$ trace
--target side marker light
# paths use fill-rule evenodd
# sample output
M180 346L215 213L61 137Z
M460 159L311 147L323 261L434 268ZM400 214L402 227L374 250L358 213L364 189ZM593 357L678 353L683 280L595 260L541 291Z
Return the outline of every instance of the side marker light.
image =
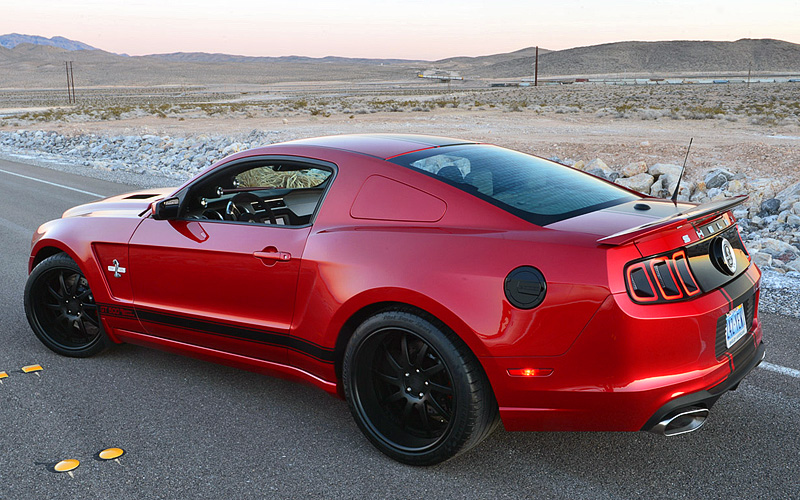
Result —
M24 373L28 373L42 371L43 369L41 365L35 364L37 365L28 365L21 368L21 369Z
M77 468L80 464L79 460L73 459L66 459L57 463L53 468L54 472L62 473L67 472L72 477L74 477L71 471Z
M535 377L548 376L553 373L553 369L531 368L522 368L518 369L508 369L508 373L510 376L521 377Z
M7 372L3 371L0 371L0 385L2 385L3 384L2 379L7 378L8 378L8 376Z

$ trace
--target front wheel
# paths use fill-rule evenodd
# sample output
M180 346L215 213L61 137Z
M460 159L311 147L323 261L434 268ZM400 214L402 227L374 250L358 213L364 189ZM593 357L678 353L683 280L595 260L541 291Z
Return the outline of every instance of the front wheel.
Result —
M87 280L77 264L67 255L62 253L48 257L36 266L27 281L24 294L24 301L26 316L36 336L49 348L59 354L74 357L86 357L96 354L107 346L107 338L103 329L93 295Z
M386 311L372 317L359 326L348 343L343 362L343 388L352 413L357 423L366 436L380 451L401 462L416 465L432 465L446 460L475 446L493 430L498 420L497 406L489 383L478 361L462 341L444 327L405 311Z

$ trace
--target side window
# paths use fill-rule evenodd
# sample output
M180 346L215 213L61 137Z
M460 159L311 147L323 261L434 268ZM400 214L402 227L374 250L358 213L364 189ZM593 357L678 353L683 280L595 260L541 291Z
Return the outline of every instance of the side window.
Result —
M261 162L241 163L227 167L201 180L188 191L184 214L186 218L194 219L287 226L303 226L311 222L333 174L332 169L295 162Z

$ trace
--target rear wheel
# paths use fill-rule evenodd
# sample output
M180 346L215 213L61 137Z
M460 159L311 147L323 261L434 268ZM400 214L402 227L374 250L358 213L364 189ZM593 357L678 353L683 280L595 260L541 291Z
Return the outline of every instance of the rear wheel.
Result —
M25 288L24 299L26 316L36 336L50 349L60 354L75 357L87 357L102 351L107 346L107 338L103 329L93 295L87 280L77 264L68 255L61 253L47 258L37 265L29 277Z
M498 421L497 407L491 388L479 363L463 342L445 328L406 311L386 311L368 319L356 330L346 349L343 366L344 391L355 419L362 431L377 448L395 460L414 465L430 465L444 461L476 445L492 431Z

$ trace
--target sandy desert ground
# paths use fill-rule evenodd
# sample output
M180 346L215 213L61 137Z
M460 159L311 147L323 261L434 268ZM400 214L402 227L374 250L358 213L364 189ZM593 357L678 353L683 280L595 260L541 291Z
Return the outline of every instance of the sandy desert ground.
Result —
M79 89L79 105L66 107L63 97L52 91L0 91L0 131L21 129L53 131L63 134L203 136L210 135L243 136L254 130L274 132L278 140L340 133L389 132L434 134L490 142L539 155L573 161L600 158L610 166L620 166L635 161L681 163L690 137L694 139L687 175L691 177L716 166L748 175L789 180L800 178L800 84L612 86L574 85L511 89L481 89L429 84L391 84L359 86L333 82L326 85L294 85L237 87L175 88Z

